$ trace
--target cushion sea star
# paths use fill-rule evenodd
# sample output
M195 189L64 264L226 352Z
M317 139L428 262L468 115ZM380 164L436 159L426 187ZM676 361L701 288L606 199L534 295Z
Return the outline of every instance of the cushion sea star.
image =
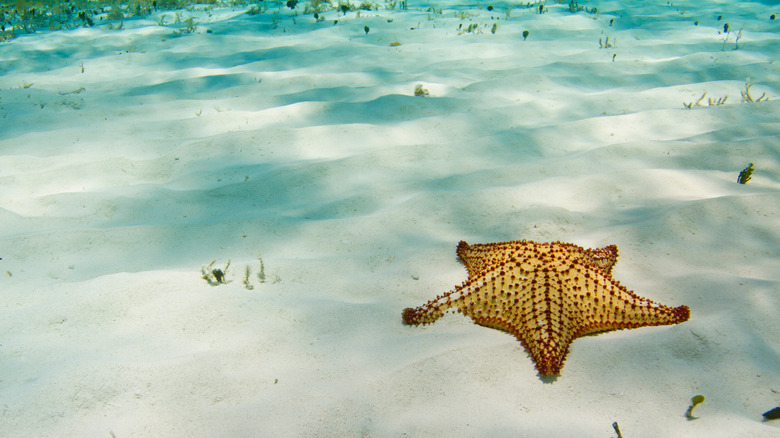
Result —
M690 311L687 306L669 307L639 296L612 278L611 271L617 260L617 247L613 245L598 249L587 249L573 244L560 242L544 243L522 240L507 242L470 245L462 241L458 245L457 254L468 270L468 280L461 285L417 308L408 308L403 311L403 321L408 325L429 324L434 322L452 307L472 318L477 324L506 331L516 336L532 357L540 374L545 377L559 374L573 340L581 336L611 330L675 324L689 320Z

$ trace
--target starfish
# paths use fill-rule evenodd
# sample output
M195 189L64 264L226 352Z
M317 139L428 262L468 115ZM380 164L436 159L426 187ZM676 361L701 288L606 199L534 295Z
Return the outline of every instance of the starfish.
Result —
M639 296L612 278L611 273L618 256L617 246L611 245L597 249L588 249L569 243L556 242L544 243L521 240L506 242L470 245L461 240L457 248L457 255L468 270L468 280L453 290L437 297L420 307L405 309L402 314L404 323L414 325L434 323L451 307L468 316L477 324L505 331L517 337L532 358L541 376L559 375L572 342L578 337L613 330L681 323L689 319L690 311L687 306L669 307Z

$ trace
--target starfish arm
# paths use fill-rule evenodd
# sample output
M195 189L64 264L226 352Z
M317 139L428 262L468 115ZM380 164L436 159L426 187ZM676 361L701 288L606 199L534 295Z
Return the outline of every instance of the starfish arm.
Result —
M591 267L581 270L581 274L565 282L562 286L565 290L565 294L571 298L570 308L566 310L573 315L579 314L578 336L606 331L651 326L670 325L680 323L688 320L691 312L687 306L681 306L673 308L639 296L625 287L608 275L603 275L599 269Z
M470 245L464 241L460 241L457 248L457 253L458 257L467 268L470 279L479 275L486 270L506 261L517 253L517 248L530 243L524 240L506 242Z
M443 316L446 311L455 306L463 299L474 286L472 281L468 281L451 291L439 296L423 305L415 308L407 308L403 310L402 315L403 322L408 325L431 324Z
M652 302L649 304L632 308L619 307L613 308L602 308L604 315L602 320L583 327L580 336L595 334L608 331L637 328L651 326L673 325L687 321L690 317L690 308L684 305L673 308Z
M480 273L491 265L495 263L496 253L497 248L489 245L497 245L495 244L484 244L470 245L464 241L460 241L457 248L457 256L467 269L469 280L475 277Z
M589 263L597 266L605 272L605 274L610 274L613 267L617 261L618 255L618 250L616 245L611 245L601 248L584 250Z

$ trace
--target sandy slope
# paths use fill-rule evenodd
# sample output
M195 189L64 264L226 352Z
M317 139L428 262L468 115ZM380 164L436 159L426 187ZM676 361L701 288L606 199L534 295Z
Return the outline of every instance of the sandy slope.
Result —
M96 28L29 35L0 44L0 273L0 423L1 436L575 436L614 436L611 423L617 421L626 437L689 436L780 436L779 424L760 422L762 413L780 404L780 289L780 233L780 96L776 5L709 1L647 7L644 2L599 2L600 15L572 14L559 4L543 15L497 3L493 11L438 2L441 14L413 4L408 11L326 12L322 22L280 7L252 17L230 8L197 13L198 31L174 39L174 25L158 26L155 19L126 21L124 31ZM569 241L592 247L616 243L622 252L614 277L643 296L671 305L689 304L693 318L683 325L611 333L575 341L562 375L551 384L539 379L527 354L512 337L453 314L425 329L401 325L401 308L420 304L466 279L453 251L460 238L475 243L521 238ZM213 288L200 278L200 268L215 258L221 267L230 258L229 284ZM683 418L691 395L706 395L695 422ZM682 109L705 92L727 104ZM722 32L724 21L743 31L738 51ZM768 93L770 102L741 103L747 77L754 97ZM752 161L757 169L748 185L736 184L737 173ZM241 286L244 266L251 266L253 291ZM427 98L412 95L417 83L430 91ZM258 253L263 258L264 282L260 283ZM458 32L476 22L479 33ZM607 35L616 47L598 48Z

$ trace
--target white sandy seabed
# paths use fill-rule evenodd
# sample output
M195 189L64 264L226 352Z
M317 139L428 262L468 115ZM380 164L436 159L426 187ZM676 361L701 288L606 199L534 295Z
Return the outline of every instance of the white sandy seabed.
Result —
M506 5L410 4L408 9L322 13L323 21L276 4L256 16L228 8L194 11L196 32L175 37L172 11L167 25L157 25L161 14L125 21L122 30L110 30L104 20L95 27L25 35L0 45L0 437L239 437L243 436L502 437L615 437L614 421L626 437L780 437L780 422L762 420L762 413L780 405L780 24L777 2L680 1L676 2L603 1L586 3L600 13L573 12L550 1L546 12ZM454 253L458 240L480 243L524 238L541 241L562 240L593 248L616 243L621 253L613 276L640 295L670 306L689 305L692 319L682 324L608 333L575 340L562 374L551 382L539 378L527 353L512 335L479 326L455 313L426 328L402 325L401 309L422 304L467 278ZM230 260L226 285L211 286L201 278L201 267L215 259L220 268ZM692 395L705 395L691 422L684 417ZM756 169L748 184L737 184L737 175L751 162ZM742 101L747 81L754 101ZM242 285L249 266L251 291ZM414 96L418 83L430 95Z

